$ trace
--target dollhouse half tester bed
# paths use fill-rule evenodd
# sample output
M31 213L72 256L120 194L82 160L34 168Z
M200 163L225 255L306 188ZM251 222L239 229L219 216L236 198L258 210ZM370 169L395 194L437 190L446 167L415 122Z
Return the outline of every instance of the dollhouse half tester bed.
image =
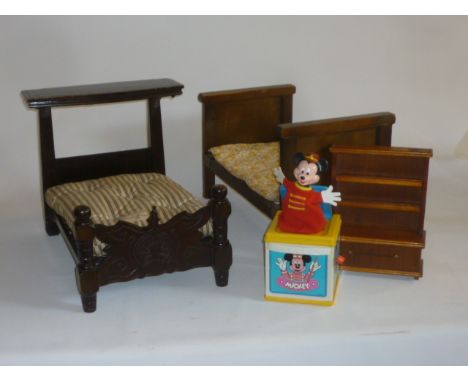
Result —
M49 235L62 234L76 264L75 273L84 312L93 312L96 308L96 294L100 286L150 276L208 266L213 268L217 286L225 286L228 282L228 274L232 259L232 251L227 236L227 220L230 213L230 207L224 186L214 186L211 192L212 199L205 206L179 185L165 175L160 99L182 94L183 85L170 79L148 80L22 91L22 96L29 107L38 110L45 229ZM147 148L108 153L59 158L55 157L51 111L52 107L79 106L137 100L147 100L149 143Z
M296 91L295 86L289 84L272 86L201 93L198 100L202 103L203 157L203 174L204 196L209 197L216 175L241 194L250 202L269 217L273 217L280 207L279 198L279 187L272 170L280 165L287 177L292 178L293 164L292 158L295 152L315 152L330 162L332 158L329 149L333 144L350 145L391 146L392 125L395 121L395 115L387 112L297 123L291 123L292 119L293 95ZM330 170L321 176L321 184L330 184Z

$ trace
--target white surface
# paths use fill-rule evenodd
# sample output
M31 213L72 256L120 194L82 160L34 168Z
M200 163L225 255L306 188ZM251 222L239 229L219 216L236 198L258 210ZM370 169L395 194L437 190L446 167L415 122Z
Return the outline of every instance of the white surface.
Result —
M345 272L342 276L336 305L332 308L270 302L263 301L263 280L262 237L269 221L231 191L229 196L234 207L229 229L235 258L227 288L215 287L212 271L208 268L106 286L98 292L98 310L92 314L84 314L74 284L73 263L60 237L48 238L43 231L39 217L26 213L8 222L1 221L0 294L0 363L8 364L307 364L468 364L468 260L466 255L468 224L466 219L468 208L465 198L468 193L467 162L452 160L434 160L431 164L431 176L426 224L428 245L424 251L424 277L417 281L410 278L391 277Z
M468 130L463 137L457 145L455 149L455 157L461 159L468 159Z
M468 52L465 48L468 31L467 17L106 17L0 17L0 103L2 110L0 133L0 161L2 165L0 194L0 364L467 364L468 354L467 254L468 202L467 162L449 159L467 128ZM103 287L98 294L98 311L92 315L83 314L74 282L73 262L60 238L48 238L43 231L40 200L39 161L36 113L25 108L18 95L21 89L162 77L170 77L185 84L184 95L162 102L167 174L197 195L201 194L201 106L195 97L203 91L287 83L295 83L294 121L388 110L398 115L392 140L395 146L433 147L426 228L425 275L421 280L346 273L342 277L336 307L330 308L263 302L262 237L269 221L230 191L233 207L229 235L235 251L229 287L216 288L210 268ZM53 112L58 156L144 146L145 105L139 102L92 108L65 108Z

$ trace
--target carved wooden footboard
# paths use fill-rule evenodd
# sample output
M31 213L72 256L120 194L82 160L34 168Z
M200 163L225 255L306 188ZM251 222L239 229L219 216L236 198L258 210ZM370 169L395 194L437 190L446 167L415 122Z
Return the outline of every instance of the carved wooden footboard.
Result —
M230 203L226 198L227 190L223 185L216 185L212 191L213 198L206 206L194 213L182 212L161 225L155 208L151 211L147 226L141 227L121 221L112 226L94 225L91 219L91 210L85 206L78 206L75 210L76 219L75 224L76 239L70 243L76 263L76 276L78 288L81 295L84 311L93 312L96 308L96 294L100 286L112 283L196 268L212 266L214 271L217 286L227 286L229 270L232 263L232 249L227 237L227 220L231 211ZM213 224L213 236L203 238L199 229L211 219ZM105 244L103 256L93 256L93 242L95 238Z

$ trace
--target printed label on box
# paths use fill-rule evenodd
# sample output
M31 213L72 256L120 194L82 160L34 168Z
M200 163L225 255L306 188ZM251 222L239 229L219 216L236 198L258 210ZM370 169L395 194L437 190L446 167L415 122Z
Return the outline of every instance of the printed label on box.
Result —
M318 296L325 297L327 294L327 269L328 261L327 256L323 255L305 254L296 254L269 250L270 291L274 293L293 294L297 295Z

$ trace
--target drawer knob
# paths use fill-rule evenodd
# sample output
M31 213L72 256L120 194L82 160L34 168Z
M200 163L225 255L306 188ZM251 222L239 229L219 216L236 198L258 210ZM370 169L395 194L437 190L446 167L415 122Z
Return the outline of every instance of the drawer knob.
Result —
M347 251L349 255L352 255L353 253L353 251L351 250L349 250Z
M399 257L399 255L398 254L394 254L393 257L394 259L398 259Z
M340 255L341 256L338 256L336 260L339 265L342 265L346 262L346 258L345 257Z

